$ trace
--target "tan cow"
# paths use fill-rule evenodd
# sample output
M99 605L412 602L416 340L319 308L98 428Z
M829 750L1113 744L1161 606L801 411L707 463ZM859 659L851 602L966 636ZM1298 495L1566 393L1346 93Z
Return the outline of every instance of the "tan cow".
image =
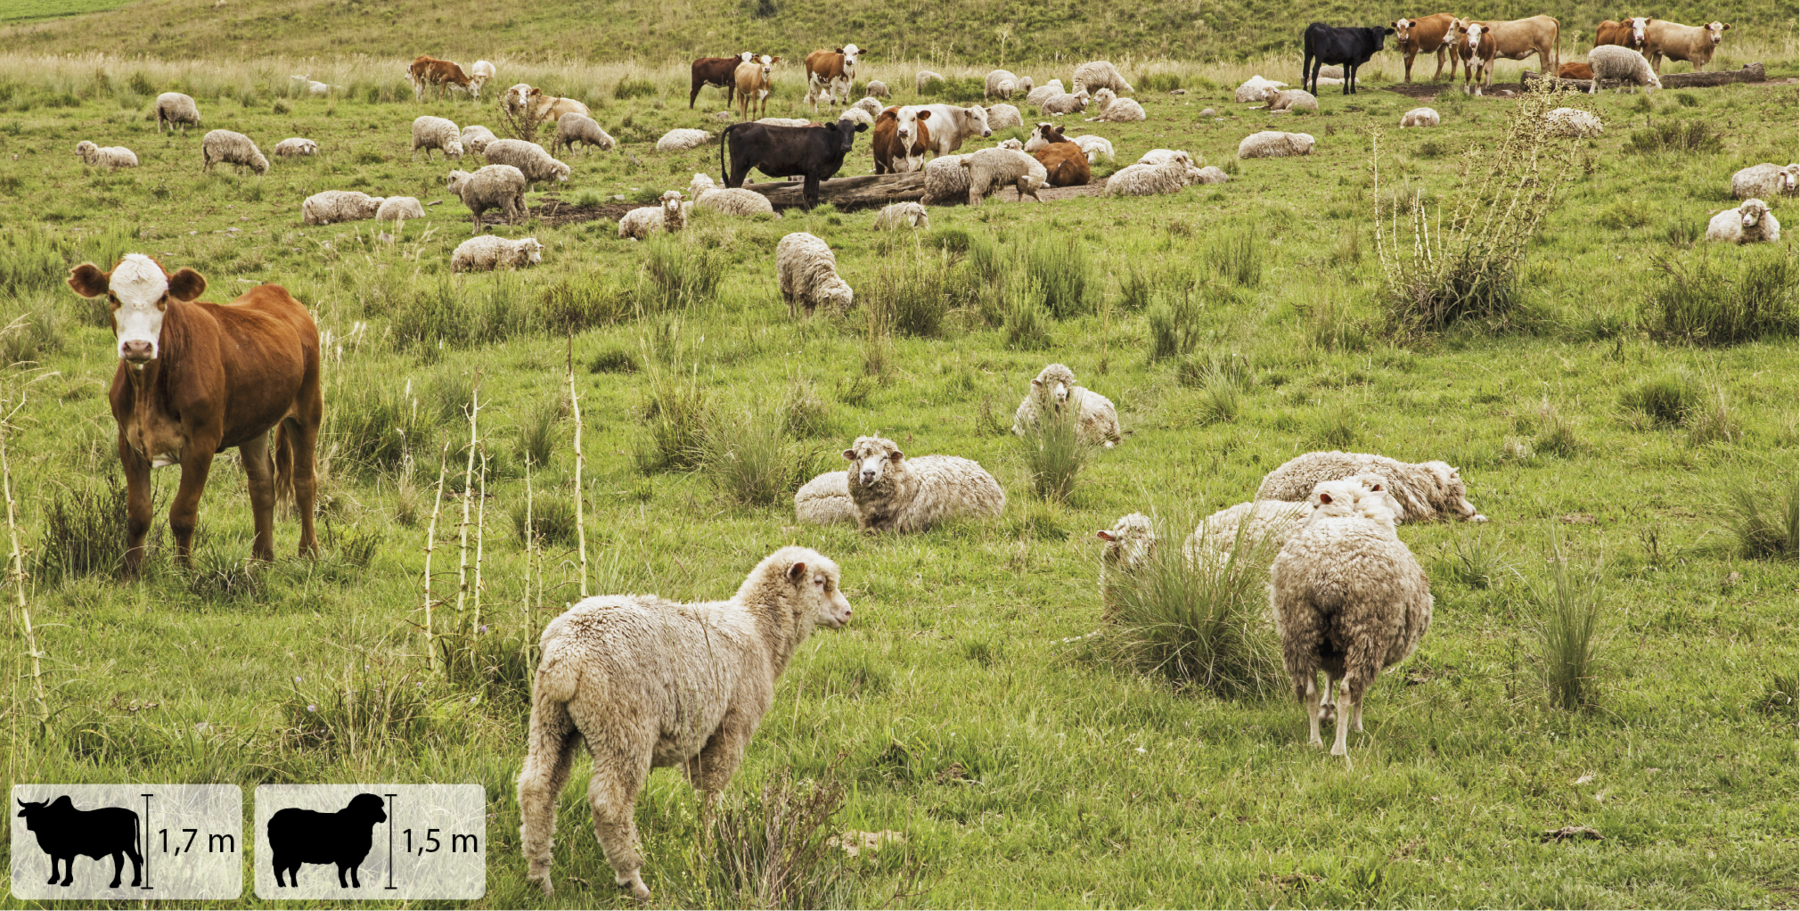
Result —
M740 121L749 120L749 111L754 107L758 112L757 117L766 116L766 101L772 90L772 66L782 58L764 55L757 59L738 64L734 72L734 83L740 109Z
M1453 28L1457 20L1451 13L1441 13L1421 18L1401 18L1392 23L1398 49L1404 54L1405 81L1410 82L1414 58L1421 53L1436 53L1437 69L1432 78L1436 79L1443 73L1447 51L1449 51L1450 77L1453 82L1459 58L1453 47L1455 40Z
M509 110L527 115L533 126L546 120L554 122L564 114L573 112L591 116L591 112L586 105L571 98L547 95L540 89L521 83L510 88L506 95L506 105Z
M816 112L818 101L822 98L835 105L840 105L848 102L857 64L861 55L867 51L852 43L831 51L816 50L808 54L805 60L808 82L807 100Z
M1710 60L1722 38L1723 31L1731 29L1730 25L1714 21L1704 26L1687 26L1660 20L1651 20L1646 27L1644 54L1659 77L1662 57L1690 62L1694 72L1700 72Z
M1653 17L1625 17L1618 21L1604 20L1597 26L1594 46L1617 45L1644 52L1647 22L1653 21Z
M1469 91L1470 66L1476 69L1474 94L1480 95L1492 85L1494 60L1499 59L1522 60L1536 53L1541 71L1552 73L1557 72L1559 65L1557 46L1560 33L1560 23L1552 17L1541 15L1526 19L1485 22L1457 22L1458 52L1465 65L1465 93Z
M473 80L455 62L433 58L428 55L420 55L408 66L408 76L414 87L416 101L422 101L425 89L431 86L437 87L440 99L447 88L472 91Z

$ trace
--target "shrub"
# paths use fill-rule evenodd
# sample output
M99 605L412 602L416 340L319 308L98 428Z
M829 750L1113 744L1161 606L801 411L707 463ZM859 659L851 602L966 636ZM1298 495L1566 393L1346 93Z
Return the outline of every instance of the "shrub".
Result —
M124 483L109 477L104 485L53 489L43 513L43 528L36 558L36 574L48 581L100 574L113 575L121 566L127 543L127 495Z
M1663 121L1632 132L1624 146L1626 153L1649 154L1668 152L1708 155L1720 153L1723 149L1722 136L1703 121Z
M634 98L651 96L656 94L656 89L654 83L644 78L624 77L616 84L613 91L613 98L620 100L628 100Z
M711 301L716 294L724 276L726 259L720 252L697 243L685 242L680 235L657 234L648 239L636 297L640 314L693 309Z
M1037 495L1046 500L1066 503L1073 490L1079 473L1091 456L1091 447L1079 439L1079 409L1069 407L1041 415L1037 423L1015 439L1028 476Z
M1673 256L1658 257L1654 262L1661 277L1646 304L1645 322L1657 332L1695 344L1721 346L1772 337L1787 338L1793 336L1800 312L1793 289L1800 283L1800 273L1790 249L1769 244L1766 250L1759 247L1753 250L1733 249L1730 256L1717 256L1706 250L1684 262Z
M1525 596L1537 614L1533 626L1538 642L1540 671L1554 705L1567 711L1578 711L1595 705L1595 667L1605 634L1601 604L1601 566L1586 570L1571 566L1553 526L1547 578L1537 583L1525 578Z
M708 884L723 907L796 908L852 907L858 904L858 879L846 865L846 853L837 841L834 818L843 807L846 793L844 785L836 780L796 782L785 767L771 775L758 796L737 806L727 805L714 817L712 833L703 841L710 853L706 869Z
M1126 312L1136 312L1147 308L1155 299L1160 283L1155 273L1151 270L1142 266L1134 259L1127 264L1125 274L1119 278L1120 294L1120 309Z
M1048 312L1057 319L1067 319L1093 312L1101 286L1098 274L1085 248L1075 236L1033 235L1023 253L1025 270Z
M1691 377L1683 373L1671 373L1644 382L1621 393L1621 406L1644 414L1656 425L1679 426L1686 414L1697 404L1699 395L1697 386Z
M1728 484L1718 510L1723 526L1736 543L1738 552L1745 558L1795 560L1800 559L1800 489L1788 482L1760 485L1741 478Z

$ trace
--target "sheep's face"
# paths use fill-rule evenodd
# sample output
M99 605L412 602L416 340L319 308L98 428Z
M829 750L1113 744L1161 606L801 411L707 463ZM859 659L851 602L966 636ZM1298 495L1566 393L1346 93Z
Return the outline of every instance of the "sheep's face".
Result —
M76 150L77 154L85 160L91 161L93 157L98 151L97 145L90 141L83 141L77 144Z
M690 195L697 199L701 194L711 190L716 189L716 185L709 175L702 173L696 173L690 185Z
M345 810L346 815L354 816L367 822L371 825L387 821L384 802L380 796L374 794L365 793L355 796Z
M1768 211L1766 203L1759 199L1747 199L1739 208L1743 227L1748 229L1757 227Z
M168 276L156 262L144 254L127 254L110 273L103 273L91 263L84 263L72 270L68 283L76 293L89 298L107 296L117 343L117 354L124 363L135 370L140 370L159 356L160 332L170 299L185 302L197 299L206 287L206 280L192 269L183 268L173 277Z
M1135 568L1148 558L1155 544L1155 536L1150 520L1141 513L1132 513L1120 518L1112 529L1097 531L1096 536L1107 543L1102 552L1102 559L1105 566L1127 569Z
M541 257L543 245L534 238L526 238L518 241L519 260L522 265L535 265L541 263Z
M999 148L1013 150L1023 152L1023 145L1018 139L1008 139L1003 141L996 147Z
M841 577L839 567L829 559L813 552L810 562L796 561L787 568L786 577L800 592L800 604L796 607L799 614L811 613L813 623L832 629L841 629L851 619L852 609L840 588Z
M1442 461L1432 461L1424 463L1424 467L1432 473L1443 501L1462 518L1479 522L1486 522L1486 517L1479 514L1473 505L1466 498L1466 486L1457 469Z
M1780 178L1780 190L1786 195L1795 195L1800 189L1800 164L1792 164L1783 169Z
M1308 521L1325 518L1360 516L1368 505L1358 502L1369 497L1371 493L1358 479L1349 478L1340 480L1317 482L1308 500L1311 510Z
M840 280L823 289L820 296L823 303L835 308L840 312L846 311L853 305L853 290L845 283Z
M447 178L447 189L450 193L459 195L469 179L472 175L468 172L460 170L455 170L450 173Z
M444 149L444 153L451 158L461 158L465 153L465 149L462 143L459 139L453 139L448 143Z
M1050 403L1059 409L1067 402L1071 390L1075 384L1075 379L1071 370L1062 364L1053 364L1046 367L1032 382L1032 394L1042 402Z
M1389 482L1386 477L1375 473L1364 473L1355 476L1351 479L1361 484L1365 491L1358 496L1357 508L1360 514L1367 518L1391 525L1398 521L1403 513L1402 506L1389 490Z
M851 449L843 450L843 456L853 464L849 470L855 481L866 487L879 483L896 466L903 460L904 456L891 440L881 438L859 437Z

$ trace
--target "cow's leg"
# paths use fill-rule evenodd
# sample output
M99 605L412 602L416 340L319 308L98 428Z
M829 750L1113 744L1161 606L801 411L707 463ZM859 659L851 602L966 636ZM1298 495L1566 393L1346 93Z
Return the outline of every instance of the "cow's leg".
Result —
M808 174L804 176L803 195L808 210L816 207L819 202L821 181L816 174Z
M273 535L273 514L275 491L267 434L257 435L239 446L240 455L247 479L253 517L254 532L252 552L255 559L265 562L274 562Z
M690 93L690 110L694 108L698 93L702 86L703 81L700 77L694 77Z
M117 440L127 491L127 547L124 557L124 575L128 578L136 578L146 551L145 542L152 520L151 464L130 447L122 431ZM54 881L54 862L52 876Z
M56 855L51 855L51 859L50 876L46 884L54 885L58 885L58 877L57 870L59 859Z
M301 413L297 417L287 419L286 443L290 447L295 503L301 526L301 535L297 552L302 555L317 555L318 547L314 524L317 490L316 465L316 449L323 408L316 375L310 383L303 384Z
M115 864L115 874L108 888L117 888L121 885L122 879L122 871L124 863L123 852L114 852L111 856Z
M197 525L198 506L208 478L212 461L217 450L217 440L195 437L190 440L181 465L181 480L169 511L169 524L176 540L176 558L181 565L186 566L190 557L193 533Z

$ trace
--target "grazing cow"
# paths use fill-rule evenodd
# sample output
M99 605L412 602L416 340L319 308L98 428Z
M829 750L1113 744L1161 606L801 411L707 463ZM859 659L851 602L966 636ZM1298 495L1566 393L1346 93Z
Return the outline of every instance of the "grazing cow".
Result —
M1722 38L1723 31L1731 29L1730 25L1715 21L1703 26L1687 26L1660 20L1650 20L1646 27L1643 53L1659 77L1662 57L1690 62L1694 72L1700 72L1710 60Z
M727 107L735 101L735 72L738 65L749 62L755 58L753 52L744 52L736 57L728 58L705 57L694 60L691 66L690 110L694 107L697 96L702 87L709 86L724 89L727 93Z
M940 156L950 154L958 150L966 140L976 137L990 138L992 134L986 109L976 104L965 108L947 104L932 104L917 107L921 121L929 111L932 142L930 151Z
M1307 26L1303 34L1304 55L1303 62L1303 87L1316 96L1318 92L1317 82L1319 70L1326 64L1343 65L1345 73L1342 93L1347 94L1356 93L1356 70L1375 53L1384 49L1386 35L1394 32L1394 27L1333 27L1317 21Z
M1552 73L1560 71L1557 47L1561 24L1552 17L1541 15L1526 19L1483 22L1458 22L1459 53L1465 64L1465 92L1469 92L1469 75L1467 67L1473 65L1481 71L1476 77L1475 94L1483 94L1484 87L1492 87L1495 59L1523 60L1536 53L1541 72Z
M816 113L819 98L825 98L830 104L839 105L848 102L859 56L867 51L851 43L831 51L816 50L808 54L805 60L808 82L807 102L811 104Z
M756 109L759 117L766 115L766 101L772 91L772 68L781 58L764 55L759 58L739 63L734 71L734 81L740 113L740 121L748 121L750 109Z
M430 85L438 88L438 98L442 97L446 89L458 89L472 92L476 91L473 81L455 62L433 58L428 55L419 55L408 68L408 76L414 87L416 101L423 101L424 90Z
M255 528L253 555L260 560L273 561L273 507L277 496L292 490L301 524L300 554L315 553L315 451L322 415L319 336L311 314L280 285L260 284L227 305L199 301L207 280L189 267L170 276L149 256L128 253L109 274L86 262L72 269L67 284L82 297L108 299L119 362L109 395L127 490L128 531L124 567L127 576L135 577L145 554L145 538L152 521L151 469L179 464L181 481L168 513L180 563L188 560L199 504L215 454L237 446L247 478ZM269 430L275 430L272 459Z
M1046 185L1054 187L1087 185L1091 179L1091 167L1085 153L1079 145L1063 137L1059 128L1054 141L1029 153L1045 168L1047 175Z
M917 107L887 107L876 120L871 136L875 173L906 173L922 167L926 152L930 150L933 140L928 123L931 112Z
M110 854L115 863L115 874L108 888L118 888L121 884L124 859L129 856L134 868L132 887L142 883L142 836L136 811L120 807L107 807L86 811L76 810L69 796L65 795L48 802L28 802L16 798L21 808L16 815L25 819L27 830L35 834L39 846L51 859L49 885L71 886L73 861L76 856L85 856L99 861ZM60 883L56 872L60 861L63 871ZM15 842L13 848L16 852L20 846Z
M276 811L265 825L277 886L297 886L297 871L301 864L337 865L340 888L361 888L358 869L371 850L373 825L388 821L382 797L371 793L362 793L354 797L344 809L329 813L289 807Z
M1591 80L1595 77L1589 64L1581 62L1561 63L1557 73L1558 78L1574 80Z
M591 112L586 105L571 98L546 95L541 89L522 83L511 87L505 96L507 108L516 113L523 113L528 117L533 127L545 120L556 121L564 114L573 112L591 116Z
M1643 52L1645 48L1646 26L1654 17L1626 17L1619 21L1604 20L1597 26L1594 46L1616 45Z
M841 120L815 127L785 127L751 123L729 125L721 135L721 175L728 188L739 188L753 167L772 177L803 178L803 202L808 209L818 205L820 182L835 176L853 145L855 134L867 130L869 125ZM727 144L730 152L730 170L724 170Z
M1456 17L1448 12L1420 18L1399 18L1390 25L1396 41L1396 49L1404 54L1405 81L1410 82L1415 57L1421 53L1435 53L1437 66L1433 81L1443 73L1447 51L1454 42L1453 31ZM1450 79L1454 80L1458 58L1453 51L1449 53Z

